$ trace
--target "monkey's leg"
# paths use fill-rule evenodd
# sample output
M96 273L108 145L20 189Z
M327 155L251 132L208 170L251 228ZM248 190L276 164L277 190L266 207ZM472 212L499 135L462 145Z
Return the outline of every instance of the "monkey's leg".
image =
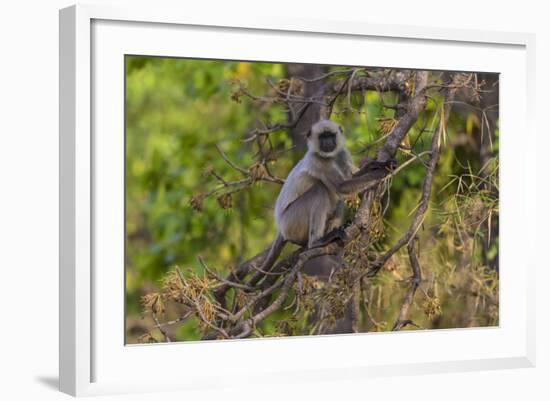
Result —
M314 186L303 194L288 206L288 208L284 211L278 224L279 232L277 237L272 246L266 259L260 268L260 271L256 272L250 280L248 285L255 286L266 274L263 272L267 272L272 268L274 263L281 252L284 245L287 241L302 245L308 244L308 230L310 217L308 211L314 208L314 205L319 197L319 190Z
M345 211L345 205L343 200L339 199L336 204L335 208L327 223L326 231L329 232L339 227L343 224Z
M332 203L327 188L319 184L316 201L310 210L309 221L309 238L308 247L311 248L319 246L323 239L327 229L331 224L338 224L341 220L339 215L343 215L343 203L340 205ZM331 272L340 262L340 257L336 255L322 255L311 259L306 262L302 270L305 274L318 277L328 278Z
M338 200L335 208L331 216L326 224L326 233L312 244L312 247L322 247L332 242L337 241L345 241L347 237L343 225L345 208L343 200Z
M308 247L312 248L314 243L325 234L328 220L333 214L336 205L332 202L327 188L323 185L319 183L310 190L310 202L304 202L304 207L301 213L308 213Z
M333 242L337 241L344 242L347 238L346 232L344 226L340 226L330 231L322 237L317 240L312 244L310 248L316 248L325 246Z
M335 206L331 202L328 191L324 185L319 182L292 203L284 212L278 224L281 233L281 237L288 241L301 245L310 244L317 239L324 235L327 220ZM303 268L305 273L311 266L313 270L324 270L324 264L319 262L325 260L324 257L317 257L315 262L311 263L313 259L306 262ZM252 278L248 284L254 285L261 280L264 276L261 272L257 272ZM256 310L263 308L271 297L261 302L256 305ZM266 276L262 284L270 282L273 276ZM261 270L268 271L265 262ZM278 252L273 261L273 263L278 255ZM275 246L271 249L276 249Z

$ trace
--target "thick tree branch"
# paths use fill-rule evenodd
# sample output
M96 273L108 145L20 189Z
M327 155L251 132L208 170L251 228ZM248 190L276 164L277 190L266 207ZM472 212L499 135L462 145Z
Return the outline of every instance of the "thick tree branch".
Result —
M418 118L420 112L424 110L426 103L425 91L428 81L428 71L418 71L416 74L415 81L414 96L409 101L407 108L407 110L398 121L396 125L393 129L381 149L379 149L377 159L383 162L391 159L395 156L398 147Z
M312 258L327 255L339 255L350 244L358 240L370 243L369 232L374 202L382 196L383 188L378 181L362 195L362 200L351 223L343 229L345 234L343 242L332 242L325 246L311 249L300 248L278 262L271 271L265 272L260 269L269 252L269 248L238 266L225 278L210 268L200 259L204 269L217 283L209 286L209 295L201 293L197 296L186 296L185 302L209 330L203 339L212 339L221 336L225 338L244 338L253 334L257 324L281 308L284 304L305 263ZM383 162L393 159L406 136L426 107L428 83L428 72L422 71L411 72L407 71L363 76L356 68L338 73L345 74L347 78L324 84L321 95L306 97L290 94L290 87L284 98L279 92L277 101L287 105L292 112L290 122L276 124L252 131L252 138L258 141L276 130L294 128L311 104L331 106L339 96L347 94L349 100L351 91L375 90L380 91L398 91L400 98L395 117L397 121L385 137L383 145L378 149L377 160ZM433 135L429 160L426 165L426 174L423 181L421 198L409 228L390 249L354 277L358 280L354 292L359 290L359 282L366 276L375 275L396 252L406 245L413 274L410 287L404 298L393 330L398 330L412 322L406 318L421 279L420 267L414 247L414 239L423 221L428 208L434 173L439 160L443 137L456 91L464 86L459 74L454 74L452 83L446 87L447 91L439 116L438 126ZM245 178L234 182L220 180L222 185L210 192L239 190L257 179L251 172L235 164L218 148L221 156L229 166L241 173ZM269 157L263 151L259 141L261 164L265 165ZM243 94L256 101L269 100L253 96L241 87ZM267 181L277 182L278 179L269 175L261 176ZM410 160L420 160L422 153ZM407 160L397 171L411 162ZM313 82L322 81L313 78L307 78ZM156 327L160 329L161 324L156 320ZM297 294L294 302L301 302ZM295 106L302 101L302 106ZM328 103L323 99L330 98Z
M404 92L407 88L407 81L410 75L408 71L391 71L390 73L382 75L364 76L359 76L344 82L340 81L330 82L325 86L325 94L332 95L344 91L364 91L369 90L381 92L391 91ZM353 69L348 71L348 75L353 73Z
M410 226L406 233L383 255L373 264L368 274L371 276L377 273L391 257L391 256L405 245L409 243L420 227L424 219L425 213L428 207L434 173L439 159L443 137L452 106L452 100L454 99L457 89L452 86L448 91L440 116L438 127L433 136L431 150L431 155L422 187L422 195ZM458 74L453 77L453 83L457 80Z

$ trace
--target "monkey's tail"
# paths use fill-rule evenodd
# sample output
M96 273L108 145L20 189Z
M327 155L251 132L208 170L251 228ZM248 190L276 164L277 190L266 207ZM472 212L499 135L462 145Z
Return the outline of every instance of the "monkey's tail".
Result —
M278 233L276 238L273 242L269 252L267 256L259 270L253 276L250 280L249 284L252 286L256 285L265 274L264 272L269 272L272 268L275 262L281 253L284 246L286 242L281 233Z

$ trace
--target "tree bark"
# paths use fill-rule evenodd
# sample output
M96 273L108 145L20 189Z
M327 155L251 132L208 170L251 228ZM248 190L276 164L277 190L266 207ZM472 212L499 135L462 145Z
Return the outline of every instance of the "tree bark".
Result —
M496 140L496 136L497 122L499 114L499 89L498 82L499 78L498 74L492 73L479 73L478 80L485 81L484 90L489 91L482 93L480 101L480 108L485 111L486 122L482 116L480 124L481 126L476 136L479 148L480 166L485 166L490 159L494 156L491 146ZM484 230L486 238L483 242L483 251L485 262L489 267L498 271L499 267L499 261L498 246L496 255L491 259L488 258L492 239L499 235L499 221L498 216L495 216L485 225ZM494 187L487 182L485 185L487 191L493 193L497 191ZM487 176L487 168L481 172L481 177L485 179ZM488 237L490 233L492 238Z
M289 133L293 142L295 154L300 155L306 150L307 144L305 135L311 126L320 119L321 111L321 106L317 104L311 104L294 127L290 129ZM326 71L326 67L321 65L307 64L287 64L287 73L288 77L311 79L322 76ZM309 97L314 95L318 96L322 95L323 80L311 82L304 82L304 96ZM304 103L297 103L291 106L296 114Z

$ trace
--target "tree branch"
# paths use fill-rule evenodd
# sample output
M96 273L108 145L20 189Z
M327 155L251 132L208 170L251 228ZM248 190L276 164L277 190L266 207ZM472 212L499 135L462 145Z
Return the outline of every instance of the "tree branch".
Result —
M397 331L409 324L417 326L411 320L407 319L408 311L413 302L415 293L421 282L422 276L420 265L414 248L417 242L416 238L408 244L407 248L412 271L411 284L403 300L398 317L391 331Z
M414 95L409 101L407 108L407 110L398 121L388 137L382 148L379 149L377 159L383 162L391 159L395 156L398 147L418 118L419 114L424 108L426 104L425 92L428 80L428 71L416 71Z
M381 269L391 256L405 245L409 243L420 227L421 223L423 222L425 213L428 207L431 191L434 172L438 162L441 150L441 143L452 106L452 101L456 94L457 88L451 87L448 91L440 116L438 127L433 136L431 150L431 156L423 182L421 198L410 226L406 233L382 256L375 262L368 273L369 276L375 275ZM456 74L453 78L453 82L458 79Z
M237 267L225 278L208 267L202 258L198 258L205 271L218 282L209 288L208 297L202 293L197 297L186 298L187 303L210 330L202 339L213 339L220 335L226 338L243 338L252 335L257 324L282 307L304 264L312 258L327 255L338 255L350 244L359 239L370 242L369 231L374 201L381 198L384 191L379 182L362 194L362 200L351 223L344 228L345 240L341 242L334 242L322 247L310 249L300 248L281 260L268 272L260 271L270 247ZM346 94L349 98L352 90L398 91L400 95L399 104L396 114L397 122L384 138L384 144L378 149L377 160L383 162L393 159L406 136L426 106L428 83L428 71L390 71L383 74L360 76L360 69L338 72L347 75L346 79L325 84L319 101L315 96L306 98L290 95L290 90L280 101L290 106L292 102L303 101L304 105L294 113L290 122L276 124L252 131L253 139L258 140L260 135L266 135L277 130L295 127L309 105L320 102L328 95L330 99L329 105L334 104L337 97ZM421 270L414 248L415 236L423 221L428 207L434 173L439 160L445 129L455 95L464 80L460 81L460 74L454 74L452 83L448 85L444 103L440 110L438 127L434 133L430 151L421 153L403 164L398 170L425 154L430 153L422 186L422 194L409 228L390 249L363 271L356 275L356 280L375 275L398 250L407 245L412 272L411 285L404 298L393 330L398 330L408 324L415 324L406 318L421 279ZM208 194L233 186L238 189L254 181L250 171L236 165L218 148L221 156L230 166L244 175L244 179L233 182L222 181L222 186ZM227 307L226 295L230 289L233 295L231 307ZM260 142L261 161L257 163L265 163L269 156L264 153ZM264 101L247 93L246 89L242 89L247 96L255 100ZM204 304L208 308L206 316L203 309ZM297 295L294 301L299 304L300 300ZM156 320L156 327L160 329L160 323ZM355 291L360 289L358 285L353 287ZM277 181L272 177L265 180ZM244 301L238 297L245 296Z

